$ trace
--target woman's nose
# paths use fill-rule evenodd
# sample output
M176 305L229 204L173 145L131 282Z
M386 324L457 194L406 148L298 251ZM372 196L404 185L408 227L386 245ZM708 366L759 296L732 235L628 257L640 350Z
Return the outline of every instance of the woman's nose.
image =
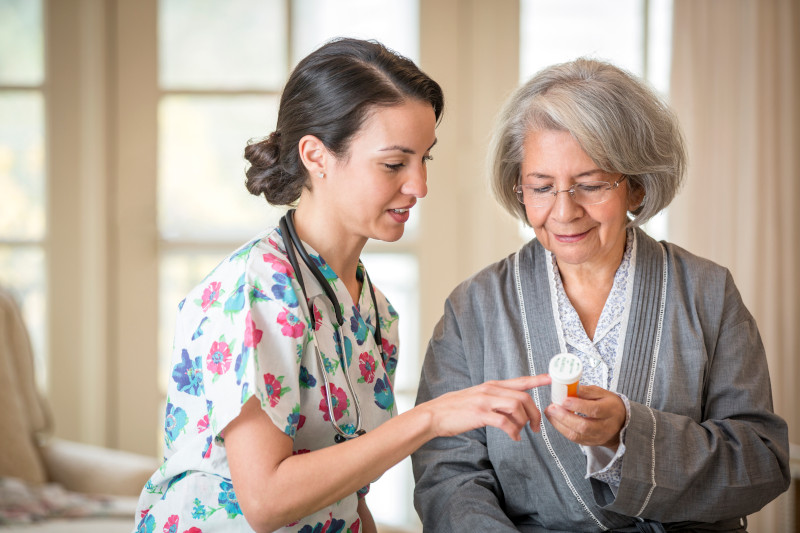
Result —
M422 198L426 196L427 192L427 170L424 166L419 169L411 173L401 188L401 192L404 194L413 196L417 198Z
M552 216L560 221L568 221L581 216L583 212L583 208L576 202L572 194L569 190L561 190L556 196L551 212L551 216Z

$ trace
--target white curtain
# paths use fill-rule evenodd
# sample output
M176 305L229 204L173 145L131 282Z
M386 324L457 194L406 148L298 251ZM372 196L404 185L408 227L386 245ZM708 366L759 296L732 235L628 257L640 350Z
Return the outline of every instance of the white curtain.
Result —
M686 185L668 211L670 241L730 268L747 306L756 318L767 352L776 411L788 421L791 442L800 444L800 395L796 384L800 377L800 208L800 15L799 0L674 0L674 23L671 101L682 123L689 151L689 170ZM800 531L792 516L795 512L789 493L750 518L749 532Z

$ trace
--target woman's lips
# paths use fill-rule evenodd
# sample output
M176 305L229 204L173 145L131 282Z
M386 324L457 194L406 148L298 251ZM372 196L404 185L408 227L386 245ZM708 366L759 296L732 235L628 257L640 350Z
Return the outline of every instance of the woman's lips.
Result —
M554 236L559 242L566 243L573 243L577 242L581 240L588 234L589 230L585 232L576 234L554 234Z
M399 208L397 209L390 209L387 211L394 220L399 223L403 223L407 222L410 216L410 208Z

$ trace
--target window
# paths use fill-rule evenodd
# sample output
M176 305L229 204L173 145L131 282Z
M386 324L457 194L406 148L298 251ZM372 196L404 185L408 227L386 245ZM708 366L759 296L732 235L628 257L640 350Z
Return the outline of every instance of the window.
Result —
M44 62L44 47L42 2L34 0L0 0L0 284L12 290L21 305L34 347L36 359L36 372L41 388L47 381L45 360L46 346L46 280L45 275L46 227L45 131Z

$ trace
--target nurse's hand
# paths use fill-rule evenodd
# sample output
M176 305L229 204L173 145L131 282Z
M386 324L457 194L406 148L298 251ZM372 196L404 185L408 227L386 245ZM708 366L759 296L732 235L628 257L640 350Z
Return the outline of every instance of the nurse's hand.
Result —
M490 381L462 390L449 392L416 407L427 411L430 418L431 437L442 436L452 436L481 427L492 426L499 428L516 441L521 440L520 432L528 422L534 431L539 431L541 415L528 391L536 387L549 384L551 378L545 374L535 376L526 376L504 380Z
M545 413L548 419L557 430L568 439L578 444L589 446L603 446L616 451L620 442L619 435L626 419L626 410L623 401L617 394L596 386L585 386L581 385L578 392L578 397L568 397L562 405L552 404L545 409Z

